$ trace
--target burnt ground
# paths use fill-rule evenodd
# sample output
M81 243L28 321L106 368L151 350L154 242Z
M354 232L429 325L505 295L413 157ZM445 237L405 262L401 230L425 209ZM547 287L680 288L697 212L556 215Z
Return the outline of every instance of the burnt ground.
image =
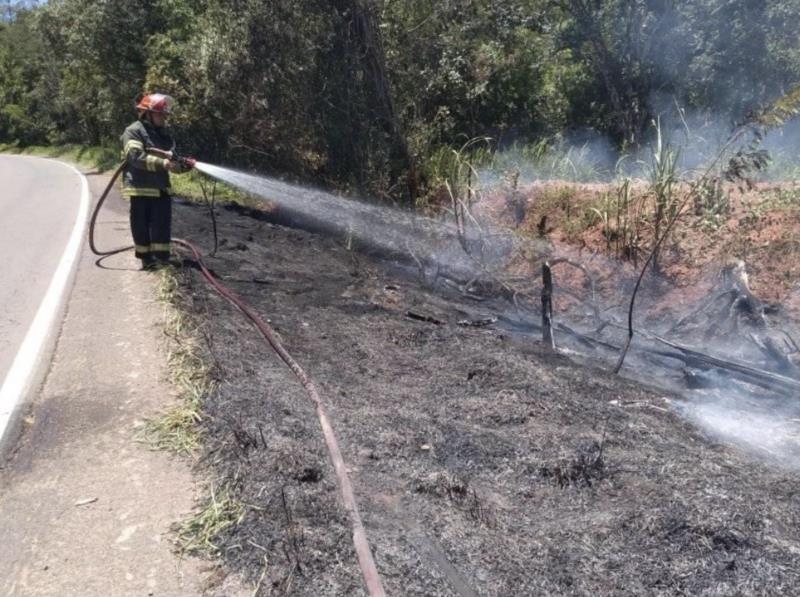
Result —
M797 473L770 466L705 436L675 413L675 398L612 376L603 369L544 351L534 338L491 327L466 327L458 322L483 317L487 309L466 298L441 296L387 263L346 249L344 241L273 225L262 218L230 209L219 212L220 250L206 261L222 280L272 322L287 347L319 385L350 470L361 512L389 596L586 594L603 595L706 595L793 594L800 582L800 478ZM204 464L221 483L228 483L245 506L243 522L215 540L228 567L259 583L261 595L353 596L365 594L345 516L313 407L293 376L236 311L206 287L197 272L187 268L181 274L181 303L199 326L218 387L206 402ZM210 225L204 208L176 204L175 233L208 244ZM409 310L439 322L409 319Z

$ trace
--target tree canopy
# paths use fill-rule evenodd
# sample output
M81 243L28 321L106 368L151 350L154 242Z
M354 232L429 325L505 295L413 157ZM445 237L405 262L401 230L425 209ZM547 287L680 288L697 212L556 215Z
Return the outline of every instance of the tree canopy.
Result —
M800 17L800 0L745 2L714 0L292 0L277 2L258 0L52 0L47 3L8 3L0 27L0 141L23 144L112 143L133 117L133 99L143 91L171 93L181 106L174 122L184 146L204 158L394 198L414 198L430 184L429 160L442 148L462 146L469 139L490 136L495 144L526 143L589 131L604 135L620 149L644 142L649 124L667 105L679 105L692 114L733 124L800 84L800 38L791 30Z

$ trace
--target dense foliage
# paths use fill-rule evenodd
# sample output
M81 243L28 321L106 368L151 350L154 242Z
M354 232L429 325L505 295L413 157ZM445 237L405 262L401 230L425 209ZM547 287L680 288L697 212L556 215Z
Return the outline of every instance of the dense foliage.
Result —
M604 135L618 148L641 144L655 115L676 104L694 114L710 114L732 124L800 84L800 38L791 30L800 18L800 0L737 2L722 0L292 0L277 2L261 0L54 0L37 6L7 9L0 26L0 142L113 144L133 115L133 99L144 90L170 93L180 101L175 123L184 146L206 159L293 176L381 196L410 199L427 191L434 184L436 156L475 137L490 137L495 147L517 142L528 143L591 131Z

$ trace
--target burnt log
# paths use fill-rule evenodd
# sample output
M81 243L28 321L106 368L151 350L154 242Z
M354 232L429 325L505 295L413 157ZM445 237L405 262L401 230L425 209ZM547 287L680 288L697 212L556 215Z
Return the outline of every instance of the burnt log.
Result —
M687 366L683 371L684 381L687 388L696 390L699 389L711 389L720 387L720 380L710 373L710 370L695 369Z
M722 270L721 275L725 289L730 291L728 295L730 302L727 315L728 322L734 332L738 327L739 318L744 317L752 324L758 327L766 327L765 310L766 304L754 295L749 286L749 278L744 261L736 260L730 263Z
M673 349L678 353L659 353L665 356L681 359L688 366L700 369L716 368L729 372L745 382L767 389L787 393L793 397L800 397L800 380L761 369L729 359L723 359L709 355L687 346L672 342L654 335L650 338Z
M744 261L736 260L726 265L720 272L721 283L715 288L712 296L701 303L701 305L680 319L670 328L669 333L678 332L692 322L698 323L701 315L708 312L707 316L701 322L707 326L710 318L712 324L706 330L704 338L707 341L718 335L727 336L738 332L740 319L744 319L751 327L764 328L767 324L765 317L768 306L753 293L749 286L749 279Z
M800 368L790 358L789 354L784 351L773 337L767 336L763 338L759 338L752 336L753 341L763 353L769 368L779 373L799 379L800 379Z

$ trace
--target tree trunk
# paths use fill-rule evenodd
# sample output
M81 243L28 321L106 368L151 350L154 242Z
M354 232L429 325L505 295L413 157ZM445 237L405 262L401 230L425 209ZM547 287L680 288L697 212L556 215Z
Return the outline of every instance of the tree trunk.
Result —
M401 126L396 114L390 83L386 73L385 56L382 36L371 5L362 0L334 0L333 5L343 20L349 19L351 42L357 51L357 58L363 66L368 93L375 101L377 114L388 140L390 151L391 170L390 174L392 182L397 182L405 175L409 202L413 202L419 194L418 173Z

